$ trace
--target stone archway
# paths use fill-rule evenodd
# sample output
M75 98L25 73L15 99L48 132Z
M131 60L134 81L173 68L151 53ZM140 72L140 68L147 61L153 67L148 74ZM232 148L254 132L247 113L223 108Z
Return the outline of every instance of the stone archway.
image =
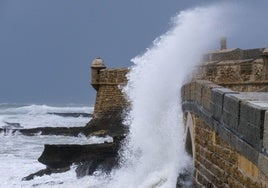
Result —
M190 156L194 157L195 150L194 139L194 120L191 114L192 113L187 112L186 117L185 135L185 147L186 151Z

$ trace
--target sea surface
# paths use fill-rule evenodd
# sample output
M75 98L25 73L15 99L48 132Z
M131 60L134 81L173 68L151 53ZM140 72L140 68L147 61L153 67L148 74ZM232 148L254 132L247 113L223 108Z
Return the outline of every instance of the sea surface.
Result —
M34 136L25 136L19 133L12 133L7 129L14 129L42 127L66 127L85 126L90 121L91 117L64 117L52 114L55 113L81 113L92 114L93 110L93 107L78 105L65 105L57 106L39 105L33 104L29 105L13 104L0 104L0 128L6 128L8 131L0 133L0 187L6 188L21 187L84 187L79 185L75 172L75 166L72 167L70 171L59 174L46 175L42 177L36 177L35 179L28 181L22 181L22 178L40 170L45 168L45 166L37 161L44 148L44 144L82 144L101 143L105 141L111 141L111 138L104 138L92 137L88 138L83 135L79 135L78 137L62 136L45 136L37 134Z

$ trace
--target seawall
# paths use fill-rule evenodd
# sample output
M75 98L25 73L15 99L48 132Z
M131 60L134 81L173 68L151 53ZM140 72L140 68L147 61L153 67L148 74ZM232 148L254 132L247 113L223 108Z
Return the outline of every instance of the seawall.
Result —
M185 147L188 152L193 158L195 187L268 187L268 86L268 49L261 48L257 49L242 50L238 49L223 49L206 54L199 66L196 67L196 71L190 81L181 88L181 104L184 115L185 139ZM130 70L126 68L120 69L107 69L102 60L98 58L93 61L91 66L92 74L91 83L97 92L94 114L94 118L104 118L112 120L118 118L121 120L124 110L127 106L127 102L122 92L122 88L127 82L126 74Z

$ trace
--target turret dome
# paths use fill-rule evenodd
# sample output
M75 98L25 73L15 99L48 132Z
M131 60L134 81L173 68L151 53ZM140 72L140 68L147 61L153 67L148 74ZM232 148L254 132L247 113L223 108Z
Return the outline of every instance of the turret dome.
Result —
M103 60L99 57L96 58L92 61L91 66L93 68L106 68L106 67Z

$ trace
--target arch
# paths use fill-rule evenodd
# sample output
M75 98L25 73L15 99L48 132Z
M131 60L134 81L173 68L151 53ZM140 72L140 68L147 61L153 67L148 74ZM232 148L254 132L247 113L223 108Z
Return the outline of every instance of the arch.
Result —
M194 139L194 121L192 117L191 113L187 112L186 117L185 135L185 149L187 153L193 157L194 157L195 150Z

